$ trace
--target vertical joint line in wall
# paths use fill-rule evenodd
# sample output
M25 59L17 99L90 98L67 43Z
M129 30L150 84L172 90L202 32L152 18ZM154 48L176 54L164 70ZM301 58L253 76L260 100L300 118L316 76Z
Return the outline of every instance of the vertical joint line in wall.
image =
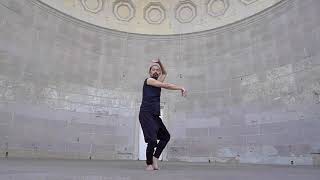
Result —
M310 56L310 55L306 48L304 48L304 58L309 58Z
M245 147L248 147L248 139L247 141L248 137L249 136L245 136Z
M89 151L90 157L92 154L93 144L91 142Z
M12 112L11 119L11 124L13 127L14 122L15 114L16 113Z
M179 59L178 59L180 63L181 57L181 43L182 39L182 35L180 32L179 37Z
M123 57L127 57L128 53L127 55L128 45L128 32L127 32L122 46L123 54L122 55Z
M128 54L128 38L129 34L127 31L126 36L125 46L126 52L125 50L126 56L127 58Z
M123 62L126 62L128 59L128 37L129 33L127 32L126 31L126 35L124 40L122 44L122 58ZM121 73L123 74L122 77L123 79L123 75L127 73L123 72Z
M318 104L320 103L320 93L315 90L313 91L315 103Z
M301 130L302 132L302 137L305 137L305 128L304 127L300 128L303 130ZM304 141L303 143L305 143L306 139L304 138L303 142Z
M261 136L262 132L261 123L258 124L259 128L259 136Z
M0 20L0 24L1 26L5 26L6 22L6 18L2 17L4 18L0 17L1 19Z
M105 61L108 61L108 56L104 56L100 54L99 64L98 77L98 81L97 83L99 88L102 88L103 70L103 69L105 66Z

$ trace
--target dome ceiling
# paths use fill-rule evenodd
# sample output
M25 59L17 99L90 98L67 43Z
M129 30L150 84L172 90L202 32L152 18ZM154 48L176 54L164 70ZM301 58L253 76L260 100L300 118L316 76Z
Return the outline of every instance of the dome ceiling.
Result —
M236 22L260 12L280 2L282 0L61 0L57 1L47 0L38 0L60 11L73 17L92 24L110 29L128 32L132 33L160 35L179 34L189 33L202 31L217 28L232 23Z

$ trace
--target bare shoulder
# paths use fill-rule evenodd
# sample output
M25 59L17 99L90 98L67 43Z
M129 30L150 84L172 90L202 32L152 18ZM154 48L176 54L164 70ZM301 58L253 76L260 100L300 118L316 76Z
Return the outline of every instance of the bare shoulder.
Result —
M153 78L148 78L147 81L147 85L153 86L156 87L162 87L163 85L163 83Z
M147 84L150 85L156 82L156 81L158 81L153 78L149 77L148 79L147 77Z

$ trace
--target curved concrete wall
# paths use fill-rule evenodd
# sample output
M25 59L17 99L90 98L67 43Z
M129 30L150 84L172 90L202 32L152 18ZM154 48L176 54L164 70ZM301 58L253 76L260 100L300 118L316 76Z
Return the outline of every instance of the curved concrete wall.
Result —
M168 67L169 76L167 81L185 85L189 90L189 97L181 98L177 92L163 91L164 118L172 137L164 157L169 160L285 164L313 164L311 153L320 153L320 123L319 119L320 69L319 51L320 43L320 22L316 19L320 14L317 8L320 4L318 0L292 0L284 1L275 7L244 21L222 28L200 33L176 36L148 36L116 32L96 27L73 19L35 1L1 0L0 7L0 131L1 155L31 157L80 158L107 159L138 159L138 134L139 126L137 118L140 103L142 83L147 74L147 69L150 59L160 57Z

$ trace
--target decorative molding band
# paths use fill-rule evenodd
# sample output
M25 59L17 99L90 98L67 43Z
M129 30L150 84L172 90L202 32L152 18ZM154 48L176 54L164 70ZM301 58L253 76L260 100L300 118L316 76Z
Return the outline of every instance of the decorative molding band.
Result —
M252 4L253 3L257 1L258 0L241 0L239 1L246 5Z
M180 34L160 35L156 35L133 33L116 30L111 29L99 26L80 20L62 12L55 9L44 3L39 0L26 0L30 6L35 6L47 12L47 13L69 22L83 28L89 29L95 31L99 33L106 34L106 33L111 35L116 36L127 39L143 39L145 38L170 40L174 39L195 38L216 35L214 34L223 33L227 31L232 31L244 28L253 24L258 23L262 21L267 21L274 17L286 12L293 8L297 0L283 0L279 2L273 6L262 11L254 15L240 21L229 24L218 28L202 31L190 33Z

